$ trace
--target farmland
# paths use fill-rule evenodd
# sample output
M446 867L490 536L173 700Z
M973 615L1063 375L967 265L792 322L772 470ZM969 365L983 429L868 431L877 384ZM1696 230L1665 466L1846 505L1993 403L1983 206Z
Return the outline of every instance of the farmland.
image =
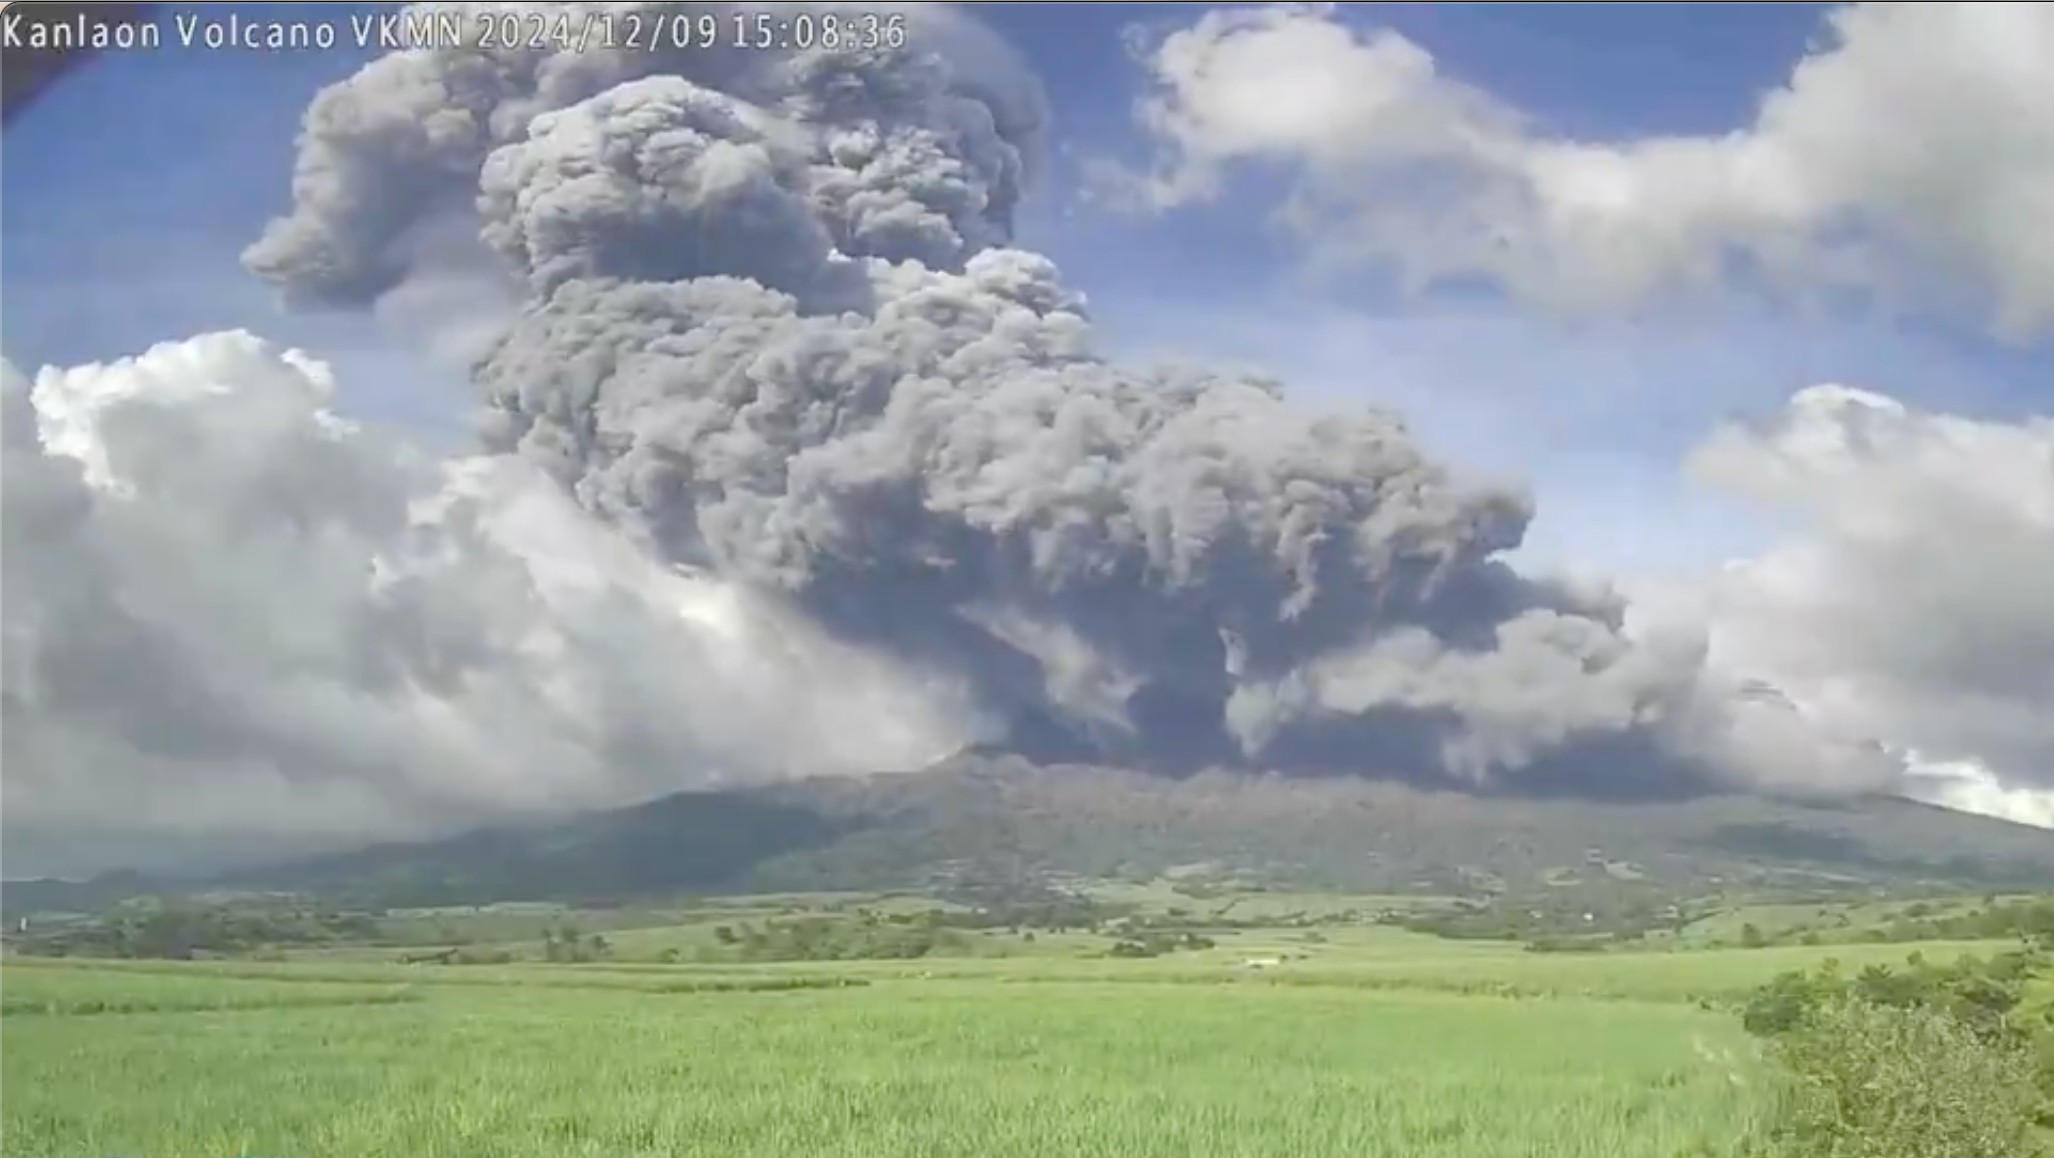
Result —
M937 1155L1378 1155L1633 1158L1751 1154L1776 1080L1734 1017L1734 1002L1776 974L1834 958L1851 967L2004 948L1975 942L1536 953L1508 942L1450 940L1346 920L1350 905L1324 898L1319 932L1283 926L1218 930L1208 947L1136 960L1111 956L1089 935L973 933L967 953L914 960L661 961L655 953L713 943L704 923L615 929L610 959L574 964L533 961L534 943L506 941L512 961L489 965L400 964L371 950L193 961L12 958L4 968L4 1122L9 1153L38 1158L94 1154L213 1158L231 1154L357 1156ZM840 910L844 900L820 897L721 902L719 916ZM526 936L530 927L499 914L504 933Z

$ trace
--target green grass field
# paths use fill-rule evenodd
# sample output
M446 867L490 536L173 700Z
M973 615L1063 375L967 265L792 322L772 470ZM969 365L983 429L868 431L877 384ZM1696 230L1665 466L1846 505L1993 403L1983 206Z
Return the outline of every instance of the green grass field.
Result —
M1741 1030L1730 1002L1776 974L1836 958L1850 967L2003 950L2004 944L1948 943L1540 954L1509 943L1446 940L1379 926L1223 931L1215 948L1138 960L1106 959L1103 938L988 936L971 956L903 961L659 964L633 954L706 936L703 911L670 928L615 929L623 959L587 964L418 965L326 955L282 962L11 959L0 971L0 1114L7 1154L35 1158L456 1158L932 1156L1536 1158L1738 1158L1760 1134L1774 1080ZM1275 901L1295 913L1317 897ZM503 913L509 936L527 931Z
M1568 1000L1525 1001L1320 986L1134 985L1072 980L1028 987L989 981L899 981L846 989L672 994L518 984L420 985L408 1004L290 1006L281 991L333 986L156 971L9 967L3 983L49 997L125 990L137 1011L102 1017L9 1014L4 1030L5 1138L11 1156L378 1156L935 1155L1559 1155L1569 1157L1735 1154L1755 1112L1745 1076L1744 1048L1728 1019L1686 1005ZM212 988L222 1009L191 1010L193 994ZM270 1002L229 1009L246 989Z

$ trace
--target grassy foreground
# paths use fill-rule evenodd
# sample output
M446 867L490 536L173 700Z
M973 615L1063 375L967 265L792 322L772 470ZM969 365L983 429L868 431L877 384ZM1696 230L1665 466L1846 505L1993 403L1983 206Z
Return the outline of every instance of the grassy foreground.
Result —
M6 1152L30 1158L123 1155L138 1158L374 1158L829 1155L984 1156L1533 1156L1639 1158L1741 1154L1759 1106L1748 1049L1731 1017L1679 1001L1493 997L1317 981L1184 983L1071 978L1053 961L1008 978L880 977L858 987L663 992L663 974L576 967L511 969L455 984L468 970L392 970L424 981L401 987L318 979L319 966L278 966L270 978L158 963L146 969L11 964L5 969L4 1116Z
M1445 938L1359 919L1360 897L1310 928L1304 918L1323 898L1273 896L1219 901L1294 925L1207 926L1208 939L1151 958L1118 957L1119 931L992 927L955 936L952 953L911 959L741 960L722 926L753 916L758 931L812 915L852 920L838 899L747 898L674 923L611 923L604 958L545 964L547 940L528 941L565 913L387 916L380 933L496 931L491 964L405 964L406 950L366 943L200 961L14 956L0 970L0 1143L24 1158L785 1158L1007 1158L1049 1155L1083 1158L1732 1158L1757 1155L1787 1084L1744 1030L1737 1007L1773 976L1834 960L1847 970L1992 954L2006 942L1936 941L1715 948L1729 936L1685 936L1582 952L1536 952L1520 942ZM1747 909L1740 928L1769 918Z

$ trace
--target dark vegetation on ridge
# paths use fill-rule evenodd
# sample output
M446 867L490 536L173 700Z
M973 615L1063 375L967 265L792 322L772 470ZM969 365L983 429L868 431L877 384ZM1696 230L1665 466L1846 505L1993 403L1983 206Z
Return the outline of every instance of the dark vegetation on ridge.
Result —
M1799 804L1734 795L1656 804L1476 796L1359 779L1299 779L1210 773L1180 781L1102 767L1035 767L1016 760L965 757L923 774L803 781L738 791L689 793L546 825L484 829L429 843L385 845L181 882L115 873L92 882L20 881L5 885L8 909L89 909L121 896L224 888L299 892L353 904L426 905L538 900L605 903L661 894L774 890L924 888L1064 876L1149 878L1198 864L1214 877L1281 886L1452 895L1558 891L1582 883L1652 898L1734 887L1824 893L1923 883L1974 889L2043 888L2054 882L2054 833L1895 799Z

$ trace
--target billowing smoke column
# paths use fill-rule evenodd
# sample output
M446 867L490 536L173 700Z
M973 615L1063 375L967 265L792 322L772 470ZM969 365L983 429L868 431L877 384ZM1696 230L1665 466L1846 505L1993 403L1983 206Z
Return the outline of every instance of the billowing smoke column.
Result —
M503 261L520 306L474 374L487 399L487 442L541 463L588 509L624 527L658 557L793 600L833 633L967 684L1027 753L1181 768L1210 763L1449 776L1475 782L1661 792L1722 779L1839 789L1885 782L1894 770L1865 749L1824 746L1784 704L1711 684L1700 642L1631 640L1613 597L1522 577L1495 557L1518 544L1532 511L1521 495L1464 487L1427 459L1389 415L1318 416L1291 407L1271 383L1188 372L1126 370L1095 356L1085 309L1048 260L1008 245L1043 123L1036 92L961 18L914 8L904 49L551 54L443 46L391 54L321 94L308 113L290 211L247 252L247 264L301 303L363 304L433 270L428 238L459 222Z

